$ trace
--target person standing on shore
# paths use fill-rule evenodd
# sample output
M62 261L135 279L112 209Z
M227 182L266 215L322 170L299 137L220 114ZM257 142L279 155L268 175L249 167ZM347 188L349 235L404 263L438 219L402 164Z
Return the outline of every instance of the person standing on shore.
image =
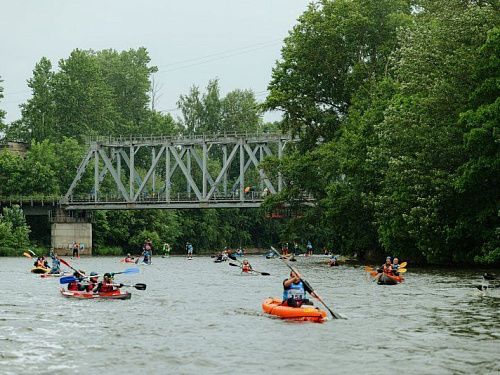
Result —
M193 257L193 245L189 242L187 242L186 245L187 254L187 258L189 259Z
M171 248L170 244L166 243L164 243L162 249L165 257L169 257L171 249Z

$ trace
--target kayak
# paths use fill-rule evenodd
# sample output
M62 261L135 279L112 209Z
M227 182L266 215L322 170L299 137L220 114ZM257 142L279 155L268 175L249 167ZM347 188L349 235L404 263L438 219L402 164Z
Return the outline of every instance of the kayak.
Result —
M41 274L40 277L43 278L60 277L66 274L63 271L62 273L58 273L50 274L52 273Z
M135 263L135 259L131 259L125 258L121 260L120 261L120 262L125 263Z
M286 319L303 321L322 322L326 320L327 316L326 311L322 310L311 305L304 305L298 308L286 306L282 306L282 300L277 298L269 298L264 300L262 304L263 311L268 314L276 316L282 319Z
M384 273L382 273L377 282L380 285L395 285L404 281L404 278L400 276L390 275L388 275Z
M260 274L256 272L252 272L242 271L240 273L241 276L259 276Z
M39 267L35 267L31 269L31 273L40 274L45 274L49 272L50 272L50 268Z
M123 292L120 290L115 290L111 292L103 293L96 293L80 291L69 291L61 288L61 292L62 296L69 298L84 299L114 299L127 300L131 298L131 292Z

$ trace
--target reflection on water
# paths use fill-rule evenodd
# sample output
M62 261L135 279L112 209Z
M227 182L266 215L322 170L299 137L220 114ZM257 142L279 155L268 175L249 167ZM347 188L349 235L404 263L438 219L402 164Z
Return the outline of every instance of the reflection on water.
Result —
M125 373L178 373L189 374L264 373L277 374L294 372L307 374L356 373L381 370L384 365L410 373L481 374L499 372L500 334L499 297L484 295L474 287L480 280L478 271L415 270L410 267L405 284L394 286L378 286L366 277L363 267L344 266L329 268L322 258L299 259L295 264L332 308L345 316L348 320L331 320L323 324L297 323L290 324L262 314L261 303L267 296L281 296L281 282L289 272L279 260L251 257L250 261L256 269L272 273L270 277L241 277L237 268L215 263L209 258L196 258L192 261L174 257L154 259L153 265L141 267L140 275L117 277L117 281L125 283L148 283L147 291L132 290L132 299L127 301L83 301L61 298L57 280L43 279L28 273L31 263L24 258L0 258L0 366L2 374L51 373L58 371L80 374L92 371L105 371L110 374ZM87 271L112 272L126 268L115 258L84 258L74 261L74 265Z

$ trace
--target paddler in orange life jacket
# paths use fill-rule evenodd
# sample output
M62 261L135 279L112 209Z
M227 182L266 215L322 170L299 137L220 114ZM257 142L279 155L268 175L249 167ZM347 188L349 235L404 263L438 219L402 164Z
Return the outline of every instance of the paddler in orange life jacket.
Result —
M247 273L252 271L252 267L247 259L244 259L242 263L242 272L243 272Z
M386 259L386 262L377 270L379 273L383 273L382 272L390 276L394 275L393 274L393 267L392 263L391 258L389 255Z
M99 282L97 286L93 291L95 292L93 293L108 293L113 291L123 286L123 284L113 284L113 278L111 274L109 273L105 273L103 277L103 281Z
M307 299L307 292L308 292L315 297L318 298L317 294L313 291L308 288L306 284L302 282L300 274L291 271L289 278L284 280L283 283L284 290L283 295L283 300L282 304L285 305L285 304L291 307L299 307L303 305L312 305L312 302Z

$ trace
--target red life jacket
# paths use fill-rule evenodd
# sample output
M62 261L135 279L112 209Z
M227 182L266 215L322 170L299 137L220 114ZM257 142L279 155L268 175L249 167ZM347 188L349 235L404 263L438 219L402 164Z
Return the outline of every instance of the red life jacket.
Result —
M68 291L79 291L79 285L80 285L77 281L73 281L68 284L68 288L67 286Z
M101 286L99 290L99 293L108 293L113 291L114 289L113 285L103 282L102 281Z
M243 265L242 268L242 272L249 272L251 271L251 267L248 265Z

